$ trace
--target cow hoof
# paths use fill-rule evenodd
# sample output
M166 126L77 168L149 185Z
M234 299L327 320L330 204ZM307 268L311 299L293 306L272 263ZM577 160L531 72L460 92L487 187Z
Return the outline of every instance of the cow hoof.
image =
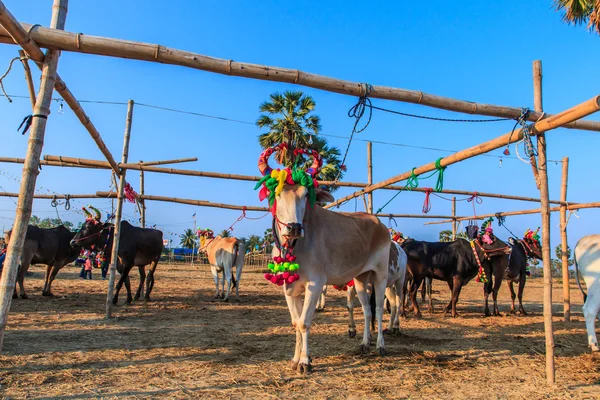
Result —
M383 329L382 333L385 335L389 334L390 332L388 328L384 328L386 329Z
M137 295L133 297L133 301L137 301L140 300L140 296L138 295Z
M220 299L220 297L218 294L213 298L216 299Z
M292 371L296 371L298 370L299 362L297 361L292 360L290 364Z
M486 310L484 313L484 317L491 317L491 312L490 314L489 310Z
M116 297L114 297L112 301L113 306L114 305L117 305L118 301L118 298Z
M356 335L356 331L352 331L350 330L348 331L348 335L350 338L354 338Z
M596 352L600 351L600 349L597 344L591 344L590 347L592 352Z
M298 365L298 372L303 375L306 375L312 372L313 369L311 364L301 363L299 364Z
M28 299L28 296L25 294L21 294L20 297L22 299Z
M520 310L519 314L522 316L526 316L528 315L526 311L525 313L525 310L521 309L523 310Z
M229 301L229 299L227 298L223 298L223 302L224 302L228 303Z
M236 297L234 301L237 303L241 303L241 300L240 299Z
M422 316L420 312L419 311L416 315L415 313L415 318L420 319L422 318Z
M18 295L15 293L14 292L12 298L14 299L18 299Z
M393 328L392 330L392 334L398 336L400 336L400 329L398 328Z
M460 316L459 315L458 313L454 313L450 316L452 316L452 318L456 318Z
M221 294L220 297L222 299L226 298L225 297L225 294Z
M318 313L320 313L324 311L324 308L316 308L315 312L316 311Z
M517 314L516 313L515 309L511 309L509 313L509 314L513 315Z
M494 316L499 317L503 317L503 315L501 313L497 312L496 313L495 311Z
M369 346L367 345L362 344L360 347L360 353L364 355L364 354L368 354L370 351Z
M150 302L152 301L150 297L149 296L145 296L144 299L145 302Z
M384 347L380 347L382 348L377 349L379 353L380 356L383 357L387 355L387 352Z

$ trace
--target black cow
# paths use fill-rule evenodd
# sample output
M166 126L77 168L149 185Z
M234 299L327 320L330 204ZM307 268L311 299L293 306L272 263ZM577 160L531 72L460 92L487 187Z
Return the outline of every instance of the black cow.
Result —
M53 296L51 289L51 285L57 274L65 265L75 260L79 254L79 250L74 249L70 246L70 242L76 234L62 225L54 228L46 229L32 225L28 225L27 231L21 259L17 281L19 285L20 296L23 300L27 298L24 288L24 278L30 265L33 264L44 264L47 266L43 291L42 296ZM12 230L5 233L5 239L8 244ZM17 289L15 284L15 290L12 298L17 298Z
M494 279L494 284L491 290L493 295L494 305L494 315L500 315L497 305L497 294L504 278L506 280L511 292L511 297L512 303L510 313L515 315L515 298L517 297L514 290L513 283L518 283L519 314L523 315L527 315L522 304L522 300L527 274L527 263L529 258L536 258L542 261L542 249L539 241L530 237L525 237L520 240L512 237L508 239L512 249L511 254L509 258L508 267L495 259L492 264ZM487 286L490 290L491 279Z
M489 236L492 240L492 244L484 243L480 237L475 240L473 246L467 240L461 239L451 242L434 242L414 241L406 243L403 247L408 257L408 267L413 277L410 293L414 313L417 317L421 316L416 297L423 279L427 277L447 282L452 292L452 297L445 309L445 314L450 310L453 317L457 317L456 306L462 287L478 274L479 268L477 257L482 265L488 264L491 258L503 256L508 263L507 254L510 254L510 247L495 237L490 232ZM491 265L487 269L491 272Z
M119 292L124 282L127 290L127 303L140 298L145 279L146 283L145 300L150 300L150 296L154 283L154 275L163 247L163 234L160 230L135 227L125 221L121 221L117 269L121 275L117 284L115 294L112 300L117 305ZM78 248L82 247L91 250L98 250L103 251L110 265L114 235L114 225L110 223L101 223L99 213L96 217L87 219L80 230L71 241L71 246ZM134 299L131 295L129 272L134 266L138 266L140 275L140 283ZM147 264L152 264L146 280L145 268Z

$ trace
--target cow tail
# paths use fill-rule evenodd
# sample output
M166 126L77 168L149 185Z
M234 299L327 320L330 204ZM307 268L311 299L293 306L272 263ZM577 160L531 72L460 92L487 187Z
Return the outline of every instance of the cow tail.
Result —
M577 257L576 256L574 257L575 273L576 281L581 292L582 292L584 299L584 304L587 299L587 295L582 286L580 280L579 275L579 270L578 266Z
M231 271L232 289L236 287L237 283L235 279L233 271L233 267L236 266L237 259L239 251L239 246L237 241L236 244L234 246L233 253L234 255L231 267L230 269Z
M375 328L376 312L376 300L375 289L374 286L371 294L370 299L371 318L371 328L374 332Z

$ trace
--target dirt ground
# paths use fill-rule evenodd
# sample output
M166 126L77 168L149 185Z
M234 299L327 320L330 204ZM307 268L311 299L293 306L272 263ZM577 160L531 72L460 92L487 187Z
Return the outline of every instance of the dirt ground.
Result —
M14 299L0 364L0 396L7 398L332 398L529 398L600 398L600 356L589 353L581 310L582 296L573 284L574 318L571 324L562 323L561 287L555 282L554 299L557 383L552 389L545 384L541 279L529 280L525 294L525 308L530 312L529 316L482 317L482 287L473 281L463 291L459 305L460 318L445 318L439 311L450 296L446 284L434 281L434 297L439 312L432 315L425 311L421 320L410 317L401 321L401 336L386 336L388 357L358 354L362 325L362 311L357 311L359 336L348 339L344 294L330 288L326 311L317 315L310 335L314 372L304 378L289 368L295 339L285 301L280 288L265 281L261 274L247 273L241 277L241 303L224 303L214 300L214 284L207 266L159 265L152 302L118 306L113 321L104 320L106 282L98 279L97 269L93 281L81 281L75 267L65 267L53 285L54 298L41 297L43 268L31 267L36 276L26 278L29 300ZM509 289L503 285L500 294L500 311L506 313L509 308Z

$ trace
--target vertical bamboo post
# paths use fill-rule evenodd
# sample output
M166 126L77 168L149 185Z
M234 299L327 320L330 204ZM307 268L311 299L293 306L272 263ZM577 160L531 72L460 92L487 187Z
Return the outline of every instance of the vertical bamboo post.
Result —
M140 211L141 215L141 227L144 228L146 227L145 211L146 209L145 204L145 200L141 199L140 198L139 203L141 207ZM145 192L144 191L144 171L140 169L140 196L143 196ZM144 161L140 161L140 166L143 162Z
M554 343L552 313L552 276L550 242L550 221L549 196L546 151L546 142L545 133L537 135L539 180L541 206L542 228L542 245L543 265L544 287L544 304L543 308L545 336L546 362L546 369L547 383L554 384L555 380ZM540 60L534 60L533 65L534 95L534 106L536 112L543 112L542 91L542 66Z
M368 185L372 184L373 182L372 159L372 142L367 142L367 168L368 174L367 181ZM368 206L368 213L373 214L373 193L371 192L367 194Z
M25 79L27 83L31 102L32 106L32 109L35 108L36 99L35 90L29 65L27 56L24 50L19 50L20 59L24 67Z
M566 205L561 205L560 210L561 241L562 251L562 259L563 295L564 317L564 322L570 322L570 291L569 280L568 257L567 228L567 220L566 213L567 209ZM568 171L569 161L569 157L564 157L562 161L562 176L560 200L566 202L567 198Z
M452 200L452 214L453 218L452 225L452 239L453 241L456 240L457 230L456 209L456 197L453 197Z
M0 280L0 351L2 350L3 340L17 275L29 221L31 216L33 199L37 176L39 172L39 162L44 140L47 117L50 113L50 106L57 73L56 75L60 51L48 50L44 61L39 91L35 104L27 151L23 168L18 201L12 235L7 250L7 255ZM68 5L68 0L54 0L52 11L51 28L64 30Z
M127 169L122 169L120 175L118 188L116 213L115 217L113 239L113 245L111 251L111 260L109 270L109 278L107 294L106 311L105 319L110 319L112 315L112 303L114 292L114 284L116 272L116 267L118 260L118 255L120 236L120 229L124 195L123 196L126 174ZM131 129L134 103L134 101L129 99L128 104L122 157L122 163L127 163Z

